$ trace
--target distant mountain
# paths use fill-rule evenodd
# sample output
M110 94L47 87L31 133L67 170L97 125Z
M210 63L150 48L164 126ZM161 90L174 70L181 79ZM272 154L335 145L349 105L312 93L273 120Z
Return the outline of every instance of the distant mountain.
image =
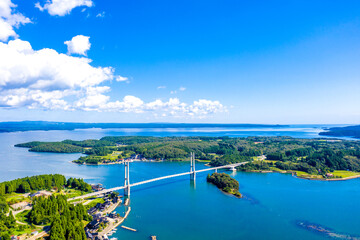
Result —
M355 125L357 126L336 127L330 128L326 131L324 132L320 132L319 135L333 136L342 137L349 137L360 138L360 125Z
M99 128L103 129L116 128L197 128L230 127L255 128L270 128L277 127L275 128L290 127L287 125L277 125L255 124L232 124L192 123L86 123L64 122L33 121L22 121L20 122L0 122L0 132L30 131L41 130L71 130L80 129Z

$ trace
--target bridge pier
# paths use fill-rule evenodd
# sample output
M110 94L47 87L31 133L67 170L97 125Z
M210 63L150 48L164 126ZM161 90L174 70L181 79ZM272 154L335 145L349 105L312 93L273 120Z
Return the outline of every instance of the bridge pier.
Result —
M233 165L230 169L231 171L236 172L236 169Z
M195 154L193 153L191 153L190 160L191 167L190 168L190 180L192 181L196 181L196 177L195 164Z
M124 192L124 196L125 196L129 197L130 195L130 189L129 172L129 164L131 164L127 161L124 162L125 170L125 175Z

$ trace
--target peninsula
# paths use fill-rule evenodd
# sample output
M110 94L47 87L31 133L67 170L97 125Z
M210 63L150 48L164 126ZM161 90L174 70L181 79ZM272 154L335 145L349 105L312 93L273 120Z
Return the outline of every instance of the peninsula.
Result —
M265 172L276 171L285 173L289 172L299 177L310 179L327 180L347 179L360 176L360 142L356 141L333 139L302 139L287 137L254 137L240 138L218 137L158 137L124 136L115 137L104 137L98 140L94 139L81 141L65 140L61 142L32 142L17 144L16 147L27 147L30 151L67 153L80 152L86 154L73 162L79 164L112 164L121 163L126 160L149 161L187 161L190 152L194 152L198 161L207 162L212 166L221 166L234 163L245 162L250 162L237 168L241 171L250 171Z

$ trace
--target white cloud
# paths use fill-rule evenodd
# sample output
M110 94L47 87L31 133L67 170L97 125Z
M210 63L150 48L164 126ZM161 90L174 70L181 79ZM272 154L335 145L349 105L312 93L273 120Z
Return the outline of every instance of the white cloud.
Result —
M68 54L77 54L86 56L86 52L90 49L91 45L89 39L91 37L80 35L76 35L78 36L74 36L70 41L66 41L63 43L67 45Z
M167 87L165 86L158 86L157 89L165 89Z
M184 91L187 89L185 87L181 87L177 90L174 90L170 91L170 94L175 94L179 91Z
M220 102L202 99L189 104L182 102L177 98L171 98L167 101L163 101L159 99L150 102L146 102L135 96L127 95L121 100L112 101L107 94L111 89L111 87L103 85L112 80L124 79L124 77L114 75L114 69L110 67L94 67L90 65L91 60L85 57L75 57L60 53L52 49L46 49L34 50L29 42L17 39L4 43L0 43L0 108L20 108L25 107L31 109L64 110L72 111L77 110L87 111L110 112L152 113L159 116L182 117L204 117L211 114L226 111L226 108Z
M105 11L102 12L97 14L96 17L99 18L104 18L105 16Z
M38 1L35 5L36 9L37 8L41 11L47 10L50 15L55 16L55 15L59 16L63 16L70 13L74 8L82 6L90 7L94 6L92 0L47 0L45 4L42 6Z
M127 77L119 76L117 76L116 79L116 81L120 82L125 81L129 80L128 79Z
M1 0L0 3L0 41L6 41L11 37L18 37L14 29L18 27L22 24L30 23L31 22L29 18L27 18L21 14L15 12L16 5L11 2L11 0Z
M168 101L164 102L158 99L154 101L146 103L144 101L137 97L129 95L125 96L122 101L117 101L113 102L109 101L110 98L103 94L109 89L99 89L99 91L94 90L92 94L87 95L76 103L76 108L87 111L124 112L132 112L137 113L152 112L156 115L166 116L169 115L177 117L191 116L192 117L203 117L207 115L228 111L220 102L202 99L195 101L189 105L180 101L178 98L170 98Z
M50 108L46 104L47 99L54 100L52 104L60 104L65 105L61 100L69 96L78 95L90 88L115 78L113 68L109 67L94 67L90 65L91 60L87 58L74 57L59 53L52 49L33 50L29 42L18 39L13 40L8 43L0 43L0 105L4 107L17 107L21 106ZM42 98L38 97L41 95L45 96Z

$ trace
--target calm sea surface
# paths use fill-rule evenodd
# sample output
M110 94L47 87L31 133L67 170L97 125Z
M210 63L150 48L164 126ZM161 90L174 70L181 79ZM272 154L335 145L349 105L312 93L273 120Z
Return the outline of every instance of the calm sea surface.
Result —
M131 232L120 228L112 237L120 239L149 239L149 235L155 235L160 239L280 239L329 239L325 235L300 227L297 223L309 223L321 226L336 234L332 239L357 239L360 235L360 179L332 182L301 180L285 174L270 173L266 174L238 172L232 175L240 182L240 191L246 198L240 199L225 195L212 185L206 183L206 174L198 174L196 185L190 184L188 176L140 186L132 189L131 196L131 212L124 224L139 231ZM325 125L299 125L286 128L194 128L158 129L154 128L142 129L97 129L66 131L44 131L0 133L0 182L21 177L49 173L59 173L69 177L80 177L91 183L101 183L108 187L123 185L124 169L123 165L98 166L81 166L69 162L78 158L80 154L35 153L23 148L14 148L13 144L30 141L55 141L67 139L82 140L91 138L96 139L109 135L176 136L224 136L235 137L258 136L289 136L303 138L319 137L318 133ZM188 162L174 163L158 163L136 162L130 166L130 181L135 182L161 176L188 171L190 167ZM206 167L198 163L197 169ZM116 210L120 213L124 210L120 207Z

